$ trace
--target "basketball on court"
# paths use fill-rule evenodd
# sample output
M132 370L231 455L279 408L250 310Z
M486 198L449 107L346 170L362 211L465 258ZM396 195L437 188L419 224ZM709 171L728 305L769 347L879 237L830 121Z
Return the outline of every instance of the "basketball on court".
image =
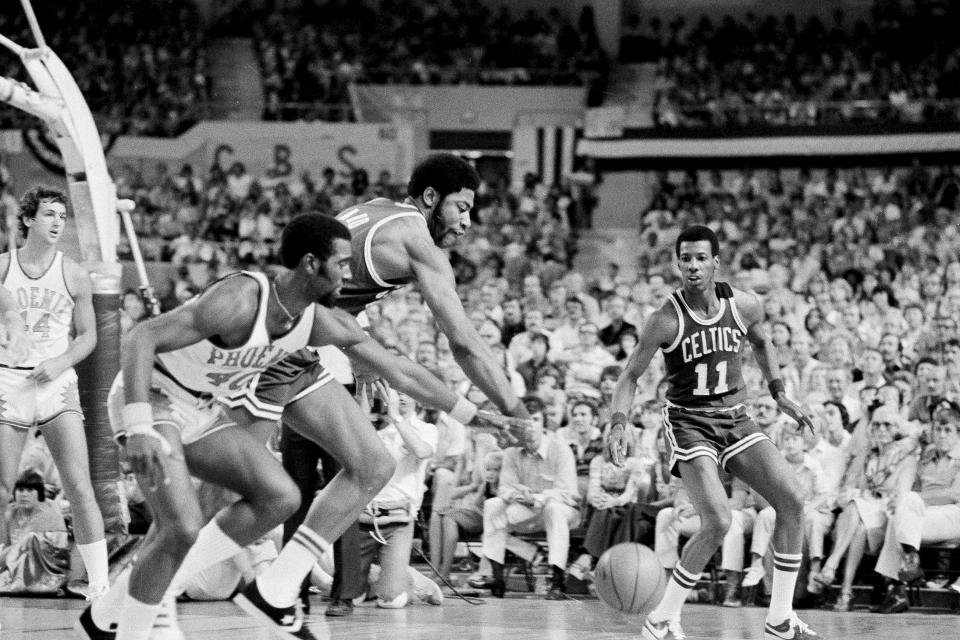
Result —
M600 558L595 569L595 586L598 597L609 606L624 613L637 614L646 613L656 605L662 596L666 583L665 572L653 550L643 545L635 543L621 543L610 548Z

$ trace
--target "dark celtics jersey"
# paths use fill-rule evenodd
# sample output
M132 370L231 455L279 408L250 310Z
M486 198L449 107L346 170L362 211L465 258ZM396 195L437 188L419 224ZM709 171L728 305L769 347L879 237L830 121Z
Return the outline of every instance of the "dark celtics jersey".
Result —
M692 408L731 407L742 403L745 398L745 386L742 376L742 350L746 342L746 327L737 310L731 286L726 283L715 283L721 307L713 318L704 318L692 311L683 298L681 290L675 291L669 299L678 314L679 330L675 340L663 350L669 387L667 400L676 406Z
M376 198L365 203L351 207L338 214L336 218L346 226L351 233L352 257L350 265L351 277L343 286L336 305L355 315L363 310L367 305L411 281L413 277L389 281L382 278L378 272L371 253L375 234L381 231L383 226L396 218L411 217L418 218L423 224L423 233L429 234L424 217L413 204L398 203L386 198Z

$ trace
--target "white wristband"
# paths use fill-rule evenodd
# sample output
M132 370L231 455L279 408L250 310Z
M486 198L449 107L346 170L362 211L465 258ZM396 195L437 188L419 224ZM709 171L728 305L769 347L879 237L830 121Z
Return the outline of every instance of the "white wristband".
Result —
M124 430L129 432L134 430L138 426L143 425L153 431L153 422L152 407L149 402L135 402L124 405L121 410L121 420Z
M465 425L471 422L477 413L478 407L472 402L461 396L453 407L448 413L451 418Z

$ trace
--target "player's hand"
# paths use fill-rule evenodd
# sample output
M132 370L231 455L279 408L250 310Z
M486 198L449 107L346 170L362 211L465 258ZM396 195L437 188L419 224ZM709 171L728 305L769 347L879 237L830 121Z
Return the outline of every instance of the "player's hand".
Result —
M811 433L815 433L815 424L812 416L808 411L792 400L783 393L779 393L776 398L777 405L781 411L793 419L798 423L798 431L802 434L805 428L809 429Z
M531 419L514 417L486 410L479 410L469 425L482 432L491 432L500 441L506 442L506 446L519 446L524 442L526 427L531 424Z
M29 355L30 339L23 327L22 320L18 314L15 318L11 318L7 323L0 322L0 348L4 349L5 353L5 359L8 364L15 366L25 361Z
M39 384L46 384L51 382L61 375L69 367L69 362L65 359L61 357L56 357L44 361L39 364L27 375L27 379L33 380Z
M626 426L620 428L611 428L606 440L607 453L610 460L613 464L619 467L624 466L627 455L627 445Z
M124 448L125 456L131 469L146 486L149 491L156 491L162 486L168 485L170 481L168 474L168 456L169 444L164 448L166 441L158 437L145 434L132 434L125 438Z

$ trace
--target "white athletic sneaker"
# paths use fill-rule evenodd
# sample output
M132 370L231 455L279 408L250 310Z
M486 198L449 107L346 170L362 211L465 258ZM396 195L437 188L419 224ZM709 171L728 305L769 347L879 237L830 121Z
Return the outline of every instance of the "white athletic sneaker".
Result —
M821 640L821 636L799 619L795 612L792 612L790 616L778 625L772 625L769 621L765 622L764 635L764 640Z
M657 622L651 621L649 617L645 620L642 630L641 637L645 640L685 640L686 636L678 620L666 620Z
M161 607L149 636L149 640L184 640L184 635L179 627L176 606L176 599L172 596L165 596L161 602Z
M741 586L745 588L748 587L752 587L758 585L763 579L765 575L765 569L761 566L750 566L748 569L742 581Z

